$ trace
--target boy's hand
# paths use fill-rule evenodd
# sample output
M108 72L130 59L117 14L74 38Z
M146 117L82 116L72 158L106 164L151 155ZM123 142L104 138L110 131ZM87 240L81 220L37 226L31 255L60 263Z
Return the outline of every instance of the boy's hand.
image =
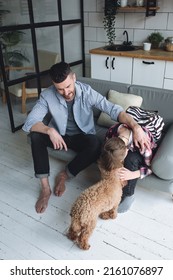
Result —
M119 175L120 180L124 181L127 180L127 181L130 180L135 179L140 177L140 170L135 171L131 171L128 169L124 167L120 168L118 173Z

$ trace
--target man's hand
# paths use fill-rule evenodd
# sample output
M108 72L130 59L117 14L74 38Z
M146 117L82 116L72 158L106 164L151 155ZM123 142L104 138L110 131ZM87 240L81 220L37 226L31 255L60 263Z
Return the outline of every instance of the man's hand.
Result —
M135 146L138 147L141 153L142 155L147 147L148 150L149 148L150 150L150 141L148 136L144 131L140 125L136 124L133 129L133 137Z
M149 138L141 127L142 126L138 125L136 121L130 115L125 112L122 111L119 115L118 118L119 122L122 123L126 124L133 130L133 134L134 142L135 146L139 148L140 152L143 154L146 148L150 149L150 143Z
M60 150L65 149L66 152L67 150L67 146L62 137L54 128L49 128L48 132L46 133L48 134L53 145L54 149L58 149Z
M62 137L54 128L49 127L42 122L40 122L36 123L36 124L32 126L31 131L33 131L43 133L48 135L49 136L54 148L54 149L58 149L60 150L65 149L66 152L67 150L67 146Z

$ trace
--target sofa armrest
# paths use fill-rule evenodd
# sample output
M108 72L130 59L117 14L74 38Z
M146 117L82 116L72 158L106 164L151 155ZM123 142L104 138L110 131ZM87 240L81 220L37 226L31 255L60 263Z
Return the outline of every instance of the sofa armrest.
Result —
M165 180L169 180L173 179L173 123L168 130L161 143L152 161L152 165L151 165L153 173L160 178Z

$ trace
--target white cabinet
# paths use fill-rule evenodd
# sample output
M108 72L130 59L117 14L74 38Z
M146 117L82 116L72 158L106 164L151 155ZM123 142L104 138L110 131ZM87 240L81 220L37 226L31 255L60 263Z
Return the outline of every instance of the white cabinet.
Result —
M91 77L93 78L105 80L131 84L132 72L132 63L133 59L131 57L127 57L109 56L103 55L91 54Z
M165 72L164 85L164 89L168 89L173 90L173 62L167 61L166 64Z
M173 61L168 61L152 59L138 58L119 56L110 56L99 54L91 54L91 77L94 78L103 80L112 81L123 83L139 85L160 88L168 89L173 90Z
M155 87L159 88L163 88L164 78L165 65L165 61L158 60L142 59L134 58L133 69L133 73L132 84L147 86Z

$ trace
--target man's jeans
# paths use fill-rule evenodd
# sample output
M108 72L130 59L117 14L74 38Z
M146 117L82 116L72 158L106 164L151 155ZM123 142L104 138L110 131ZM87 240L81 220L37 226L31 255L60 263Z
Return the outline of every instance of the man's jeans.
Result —
M100 156L101 148L101 143L97 136L92 134L76 134L78 135L70 136L66 135L62 136L68 148L73 150L78 153L73 160L66 166L68 170L72 176L76 176L79 172L83 170L87 167L92 163L97 161L98 157ZM47 152L47 147L53 148L53 145L48 135L42 133L36 132L31 132L31 146L34 165L35 175L37 177L45 177L49 176L50 171L48 151Z

